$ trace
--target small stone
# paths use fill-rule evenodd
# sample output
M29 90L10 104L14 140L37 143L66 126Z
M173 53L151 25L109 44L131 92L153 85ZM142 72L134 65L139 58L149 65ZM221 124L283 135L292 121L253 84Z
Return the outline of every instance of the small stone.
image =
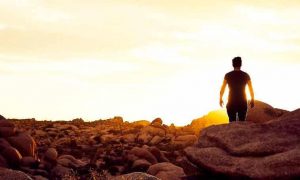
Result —
M48 148L48 149L45 153L44 155L46 160L53 162L55 162L58 156L58 153L56 149L54 148Z

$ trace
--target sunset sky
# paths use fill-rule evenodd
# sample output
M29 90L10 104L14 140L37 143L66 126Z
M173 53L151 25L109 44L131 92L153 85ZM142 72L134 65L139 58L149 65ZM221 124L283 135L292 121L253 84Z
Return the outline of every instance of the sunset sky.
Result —
M28 118L60 120L68 120L79 117L88 120L104 119L115 116L120 116L129 121L145 119L150 120L160 116L166 124L174 123L178 125L188 124L193 119L200 117L209 111L219 109L218 101L220 88L225 73L232 69L231 59L236 56L241 56L243 60L243 70L249 73L252 79L256 99L266 102L275 107L290 110L300 108L300 0L283 1L275 0L266 1L246 0L207 1L195 0L51 0L0 0L0 100L1 114L8 118Z

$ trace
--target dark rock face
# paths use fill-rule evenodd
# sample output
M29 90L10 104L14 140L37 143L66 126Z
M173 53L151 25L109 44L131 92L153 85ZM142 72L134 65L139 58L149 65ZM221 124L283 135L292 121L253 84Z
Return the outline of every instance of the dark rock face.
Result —
M201 132L197 146L185 148L184 152L189 160L200 168L206 170L214 174L218 174L233 178L270 179L292 179L300 176L300 109L297 110L265 123L238 122L225 125L212 126L205 129Z

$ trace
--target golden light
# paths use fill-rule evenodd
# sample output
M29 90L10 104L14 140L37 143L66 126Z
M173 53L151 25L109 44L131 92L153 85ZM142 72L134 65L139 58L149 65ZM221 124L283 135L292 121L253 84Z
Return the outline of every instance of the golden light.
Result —
M220 109L218 104L220 87L225 74L232 70L231 59L236 56L241 56L243 60L242 69L250 74L255 92L255 98L266 102L272 106L289 110L299 108L300 88L297 84L300 74L300 47L299 2L261 2L247 1L239 2L231 0L222 2L190 0L184 1L132 1L92 1L88 3L84 1L71 2L67 0L50 1L26 0L22 1L0 0L0 42L0 81L2 85L0 97L1 114L7 117L46 119L70 119L81 117L86 120L91 120L121 116L126 120L151 120L160 116L166 124L185 125L211 111ZM226 104L226 92L224 98Z

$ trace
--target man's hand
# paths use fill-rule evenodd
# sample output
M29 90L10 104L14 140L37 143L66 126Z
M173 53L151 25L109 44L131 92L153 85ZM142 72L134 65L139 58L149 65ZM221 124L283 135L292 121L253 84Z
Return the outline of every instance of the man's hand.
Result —
M253 108L254 106L254 99L251 99L250 103L250 107Z
M221 107L223 107L223 103L224 104L222 99L220 99L219 103Z

